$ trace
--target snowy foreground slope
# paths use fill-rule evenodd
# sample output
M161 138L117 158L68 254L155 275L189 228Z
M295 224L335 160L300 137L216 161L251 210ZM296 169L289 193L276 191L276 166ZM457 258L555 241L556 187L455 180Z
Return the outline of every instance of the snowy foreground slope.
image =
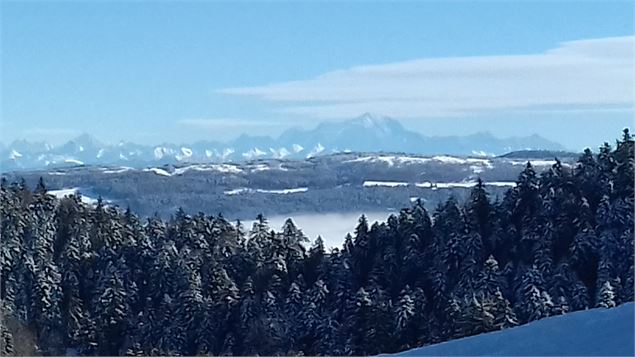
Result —
M634 305L632 302L610 309L601 308L570 313L565 315L548 318L510 329L478 335L406 351L398 354L400 356L481 356L485 355L514 356L556 356L560 355L577 356L634 356Z

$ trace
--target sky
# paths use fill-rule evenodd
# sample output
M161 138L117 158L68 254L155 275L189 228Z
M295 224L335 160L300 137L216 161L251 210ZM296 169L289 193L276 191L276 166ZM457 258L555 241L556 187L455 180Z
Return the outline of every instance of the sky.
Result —
M406 128L428 135L464 135L486 130L500 137L538 134L576 150L616 139L623 127L633 127L635 72L634 2L583 1L449 2L232 2L192 1L15 2L1 1L1 92L0 141L7 144L16 139L43 140L56 144L85 132L107 142L132 141L149 145L164 142L186 143L198 140L229 140L243 133L275 136L291 126L311 128L321 121L350 119L366 112L398 118Z

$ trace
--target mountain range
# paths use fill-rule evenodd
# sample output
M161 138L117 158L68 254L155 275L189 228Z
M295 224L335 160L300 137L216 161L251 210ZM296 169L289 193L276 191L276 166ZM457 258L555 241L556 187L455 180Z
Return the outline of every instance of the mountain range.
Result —
M292 159L309 158L314 156L342 152L399 152L422 155L442 154L468 156L492 156L518 150L564 150L561 145L534 134L526 137L498 138L486 132L463 136L426 136L406 129L395 119L367 114L344 122L322 122L312 129L289 128L278 137L242 135L228 142L200 141L189 144L164 143L159 145L143 145L123 141L117 144L104 144L88 134L83 134L59 146L52 146L44 142L16 141L6 146L0 146L0 168L4 171L83 165L121 165L133 167L182 163L237 162L265 158Z

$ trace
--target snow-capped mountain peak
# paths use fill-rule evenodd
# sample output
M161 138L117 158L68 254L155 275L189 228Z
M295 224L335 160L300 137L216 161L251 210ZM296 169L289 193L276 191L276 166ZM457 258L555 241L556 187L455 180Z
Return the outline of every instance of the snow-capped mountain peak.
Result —
M388 117L384 117L375 115L370 113L365 113L357 118L352 121L352 122L360 125L367 129L377 130L383 132L390 132L393 126L400 126L399 122L395 120Z
M89 165L113 165L122 164L135 167L183 162L223 162L273 158L297 159L339 152L343 149L347 152L400 152L422 155L498 155L527 148L547 150L563 150L561 146L536 135L504 139L497 138L488 133L478 133L466 136L428 137L405 129L399 121L388 117L366 113L351 120L323 122L311 129L292 128L285 131L278 138L244 135L227 142L212 142L208 141L179 145L170 143L148 146L122 141L113 145L101 143L90 135L84 133L62 145L52 147L44 143L31 143L20 139L0 149L0 166L6 171L68 165L69 160L77 160Z

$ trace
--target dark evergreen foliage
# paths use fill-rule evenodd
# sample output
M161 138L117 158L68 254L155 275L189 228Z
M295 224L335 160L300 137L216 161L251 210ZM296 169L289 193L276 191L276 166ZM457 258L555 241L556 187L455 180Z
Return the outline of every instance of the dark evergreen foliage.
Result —
M594 307L613 307L633 298L633 141L627 129L614 150L605 144L595 156L587 149L572 169L558 162L539 177L529 163L519 175L517 187L509 190L502 201L491 202L480 180L464 205L452 198L430 214L419 200L381 224L370 225L362 215L353 236L346 236L342 249L326 251L320 237L306 250L307 237L289 219L279 233L271 230L262 215L247 233L239 222L231 224L221 216L187 215L180 209L168 222L155 217L143 221L133 213L99 203L95 206L83 205L78 196L57 200L48 194L42 179L32 193L22 184L0 185L2 312L34 329L40 354L64 355L67 348L85 355L364 355L394 352L450 339L498 330L557 314ZM15 352L11 330L0 324L2 355Z

